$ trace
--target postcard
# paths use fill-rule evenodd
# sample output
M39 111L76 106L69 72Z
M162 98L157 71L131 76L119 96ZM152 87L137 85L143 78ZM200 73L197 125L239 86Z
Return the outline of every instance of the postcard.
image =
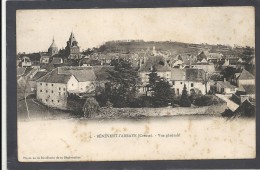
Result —
M255 94L255 8L248 6L234 7L128 8L100 9L32 9L16 11L16 63L17 81L17 121L18 158L19 162L63 162L108 161L163 160L250 159L256 158Z

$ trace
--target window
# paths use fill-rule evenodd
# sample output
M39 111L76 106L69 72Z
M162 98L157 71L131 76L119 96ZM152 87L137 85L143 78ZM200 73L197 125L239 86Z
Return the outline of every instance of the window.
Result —
M42 85L42 83L39 84Z
M175 81L172 81L172 85L175 85Z
M48 99L46 99L46 102L48 102Z
M195 84L191 83L191 87L195 86L193 85Z
M73 87L73 84L72 85Z
M52 92L53 94L53 89Z
M56 101L59 103L59 100Z
M53 103L53 100L52 101Z
M46 94L48 91L49 90L46 90Z
M47 82L46 85L47 86L48 86Z
M61 95L61 92L59 92L59 95Z
M182 82L179 83L182 84Z
M63 90L65 91L65 87Z
M60 86L59 89L60 90L61 90Z
M54 85L53 83L52 86Z

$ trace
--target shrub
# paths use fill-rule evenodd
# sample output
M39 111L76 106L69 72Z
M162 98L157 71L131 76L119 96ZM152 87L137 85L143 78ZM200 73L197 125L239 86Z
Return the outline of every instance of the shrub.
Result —
M203 95L205 96L200 96L194 99L194 100L193 104L197 106L207 106L220 104L224 103L224 101L213 95Z
M91 97L90 97L88 98L87 98L83 107L84 117L93 117L93 114L97 112L99 109L99 105L95 98Z

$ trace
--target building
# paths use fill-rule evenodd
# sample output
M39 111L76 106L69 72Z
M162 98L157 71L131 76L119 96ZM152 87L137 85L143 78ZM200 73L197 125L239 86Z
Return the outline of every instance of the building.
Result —
M217 86L216 84L217 90L218 93L229 94L235 93L238 87L231 84L229 83L231 82L225 81L217 81Z
M29 57L25 56L22 58L21 65L23 67L31 67L32 65L32 63Z
M65 49L67 56L68 60L80 60L82 58L82 54L80 52L80 47L78 46L78 42L77 42L73 32L72 31L69 39L67 42L67 45Z
M171 75L171 70L164 57L160 56L149 56L147 60L143 65L142 64L139 70L139 75L141 79L141 86L142 86L140 90L141 93L145 93L147 90L146 86L149 82L149 74L153 71L155 71L159 77L163 78L168 81L170 81Z
M40 64L48 64L50 61L51 55L48 53L44 52L40 52L40 56L41 56L40 60Z
M189 94L193 91L197 92L200 91L203 95L207 93L210 89L210 85L208 81L207 83L207 76L204 70L202 69L190 68L184 69L172 68L171 71L171 80L170 84L172 84L172 88L174 89L176 95L181 95L184 87L184 85L186 85L187 91Z
M54 69L36 81L36 94L37 100L50 107L62 109L68 109L67 101L69 95L75 95L79 97L84 97L84 95L91 92L95 90L95 85L96 77L92 68L88 67L59 67Z
M238 87L242 86L243 85L255 85L255 76L250 73L245 69L243 69L241 73L236 73L234 78L233 81Z
M48 49L48 52L50 56L52 56L56 54L58 54L58 48L56 44L55 43L54 37L52 43Z

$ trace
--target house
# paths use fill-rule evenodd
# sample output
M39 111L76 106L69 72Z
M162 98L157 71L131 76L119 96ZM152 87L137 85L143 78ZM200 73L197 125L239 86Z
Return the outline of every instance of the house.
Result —
M54 69L36 81L36 94L37 100L50 107L52 107L67 110L68 108L67 102L68 100L68 96L72 95L82 97L87 93L90 93L95 90L95 85L96 77L92 68L84 67L59 67Z
M159 77L163 78L168 81L170 81L171 75L171 70L164 57L160 56L149 56L147 60L143 65L142 64L138 72L141 79L142 87L140 90L141 93L145 93L147 91L146 86L148 84L149 80L149 74L154 70L157 74Z
M234 83L238 85L236 86L240 86L239 87L243 85L255 85L255 76L247 71L246 69L243 69L241 73L235 74Z
M26 67L28 68L25 68L25 70L17 69L17 73L21 74L18 76L17 77L17 84L19 87L20 88L24 90L25 92L29 93L33 92L31 90L30 84L29 82L32 77L37 73L38 69L34 69L30 67ZM23 74L20 73L24 72L23 73Z
M47 71L43 70L45 71L41 71L35 72L37 73L33 75L29 80L29 84L31 91L32 92L36 92L36 81L42 77L47 74Z
M229 83L231 82L225 81L217 81L217 86L216 84L217 90L218 93L230 94L235 93L238 87L231 84Z
M201 63L198 63L191 66L194 66L194 68L201 69L203 69L205 72L210 73L214 73L215 71L215 67L213 63L209 63L205 62L207 63L199 62ZM202 61L205 60L204 58Z
M255 85L242 85L244 86L240 86L237 90L236 93L232 95L232 97L236 103L237 102L239 104L244 102L245 100L254 101L255 101L255 94L256 89Z
M183 69L173 68L171 70L171 83L176 95L181 95L185 84L186 86L188 94L189 93L193 91L199 91L203 94L205 94L210 90L210 86L208 82L206 80L207 76L204 70L200 69L192 68Z
M41 56L40 60L40 64L47 64L51 61L50 60L51 57L49 53L45 53L41 52L40 54Z
M31 67L32 65L32 63L29 57L25 56L22 58L21 65L23 67Z

